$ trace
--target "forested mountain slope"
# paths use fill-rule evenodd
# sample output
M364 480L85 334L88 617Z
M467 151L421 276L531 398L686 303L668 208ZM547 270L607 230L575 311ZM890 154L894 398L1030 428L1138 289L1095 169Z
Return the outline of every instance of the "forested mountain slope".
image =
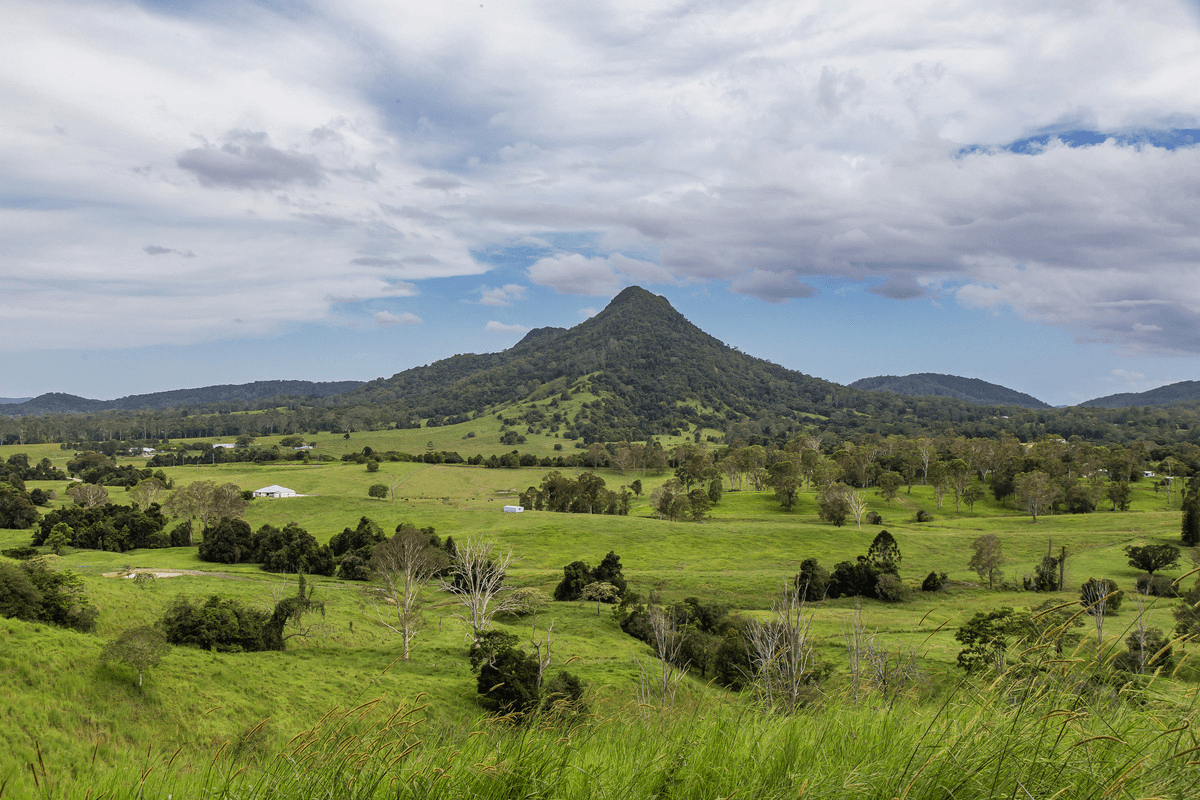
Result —
M947 397L982 405L1007 405L1033 409L1048 409L1050 405L1027 394L978 379L932 373L919 373L902 376L879 376L860 379L849 385L854 388L871 391L886 391L907 396L926 396Z
M228 402L247 402L274 397L312 397L323 398L349 391L361 385L362 381L318 382L294 380L274 380L235 385L219 385L128 396L112 400L96 400L63 393L47 393L26 401L7 404L3 409L3 414L18 415L94 413L107 410L127 411L136 410L150 410Z
M588 440L619 440L698 425L718 429L749 422L762 426L793 424L811 416L912 415L914 402L894 395L859 391L797 372L745 354L728 346L694 326L664 299L637 286L623 290L601 313L570 329L546 328L534 330L512 348L501 353L460 355L369 383L337 399L338 404L403 404L410 419L433 417L455 419L495 405L536 399L585 388L598 397L570 427ZM953 400L943 400L941 411L962 420L985 412Z
M1182 381L1139 393L1121 393L1093 399L1080 404L1085 407L1104 408L1121 408L1168 405L1175 403L1200 401L1200 381Z

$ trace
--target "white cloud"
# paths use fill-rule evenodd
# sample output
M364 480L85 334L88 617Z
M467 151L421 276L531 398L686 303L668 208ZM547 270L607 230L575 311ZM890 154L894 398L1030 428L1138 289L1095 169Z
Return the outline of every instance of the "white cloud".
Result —
M480 294L479 304L487 306L511 306L513 302L517 302L524 299L526 288L517 284L506 284L500 287L490 287L484 286L477 289Z
M392 326L418 324L423 322L422 318L410 312L405 312L399 315L384 311L379 311L374 316L375 324L381 326Z
M490 333L495 333L509 335L527 333L530 329L525 326L517 324L507 324L492 320L485 325L485 330Z
M142 323L104 337L108 346L194 341L281 330L295 321L328 319L338 298L369 300L415 292L414 281L485 274L492 269L477 253L541 242L524 278L562 293L605 298L632 283L679 285L716 282L771 303L812 295L816 277L868 282L878 295L906 300L943 285L968 309L1000 309L1138 353L1200 353L1200 239L1190 198L1200 195L1200 147L1173 150L1115 141L1080 149L1051 144L1026 155L999 146L1045 131L1081 128L1118 132L1150 127L1200 127L1195 17L1185 4L1156 0L1136 4L936 2L825 4L812 11L778 0L725 4L683 0L621 0L582 7L527 0L468 7L359 0L313 4L294 17L246 4L235 16L197 4L181 14L132 4L18 0L0 53L2 278L9 324L2 348L72 347L118 310ZM524 288L503 277L479 291L481 305L519 303Z

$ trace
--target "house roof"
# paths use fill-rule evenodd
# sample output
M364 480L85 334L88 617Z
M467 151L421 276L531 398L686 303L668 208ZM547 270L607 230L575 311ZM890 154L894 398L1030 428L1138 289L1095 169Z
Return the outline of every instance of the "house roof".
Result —
M289 488L277 485L271 485L254 491L257 493L294 493L294 490L289 489Z

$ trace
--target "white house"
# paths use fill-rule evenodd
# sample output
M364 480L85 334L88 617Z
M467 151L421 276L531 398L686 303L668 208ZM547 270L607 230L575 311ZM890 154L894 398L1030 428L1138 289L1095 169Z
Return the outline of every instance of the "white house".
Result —
M523 506L515 505L505 505L503 508L503 512L508 513L520 513L524 511Z
M215 449L217 448L228 449L232 449L236 447L236 445L232 443L215 443L211 446Z
M272 485L256 490L252 493L254 497L267 497L271 498L292 497L297 496L297 493L291 489L277 485Z

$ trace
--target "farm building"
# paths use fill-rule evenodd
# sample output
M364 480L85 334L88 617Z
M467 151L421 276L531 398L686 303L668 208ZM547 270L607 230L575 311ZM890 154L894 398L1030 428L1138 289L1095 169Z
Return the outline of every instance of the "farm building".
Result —
M256 490L252 493L254 497L268 497L272 498L287 497L294 497L298 495L294 490L277 485L272 485Z
M508 513L520 513L524 511L523 506L515 505L505 505L503 508L503 512Z

